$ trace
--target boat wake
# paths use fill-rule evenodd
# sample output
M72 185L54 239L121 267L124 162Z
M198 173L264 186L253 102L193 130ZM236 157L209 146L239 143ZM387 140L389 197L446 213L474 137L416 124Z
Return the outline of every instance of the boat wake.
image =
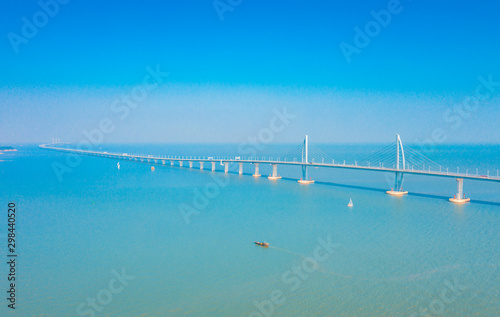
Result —
M274 246L269 246L269 248L272 248L280 251L287 252L287 253L299 256L303 258L307 258L308 257L304 255L299 253L295 252L282 248L281 248Z
M451 273L457 271L464 269L467 269L468 266L460 264L453 264L441 266L434 269L417 273L402 276L398 276L386 278L368 278L339 273L328 270L318 261L318 266L317 271L322 273L326 275L329 275L346 279L350 279L368 282L399 282L403 283L414 282L418 281L427 280L435 276ZM278 247L274 246L269 246L269 248L280 251L297 256L303 259L309 258L306 255L283 248Z

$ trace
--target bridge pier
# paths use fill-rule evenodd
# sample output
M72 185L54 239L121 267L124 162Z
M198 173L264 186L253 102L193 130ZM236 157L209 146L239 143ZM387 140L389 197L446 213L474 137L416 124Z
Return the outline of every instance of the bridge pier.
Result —
M189 161L189 168L192 168L193 166L193 161Z
M463 193L463 179L461 178L457 178L457 194L453 196L455 197L449 199L451 202L460 204L465 203L470 201L470 198L465 198L465 196Z
M203 170L204 162L202 161L199 162L200 166L200 170Z
M276 164L272 164L273 169L272 171L272 175L268 176L268 179L273 180L281 179L283 177L279 176L278 177L277 169L278 165Z
M306 185L314 183L315 181L311 179L308 179L307 165L302 165L302 177L299 181L298 179L298 183Z
M230 162L224 162L224 172L227 173L228 173L229 163Z
M179 161L179 166L182 167L183 165L183 161Z
M403 181L403 177L404 173L400 172L396 172L395 175L395 182L394 189L393 187L390 191L386 191L387 194L394 196L402 196L409 193L407 192L409 191L403 191L403 186L402 188Z
M255 177L259 177L262 175L260 174L259 173L259 163L254 163L255 167L255 173L251 176Z
M243 163L238 163L239 165L239 175L242 175L243 173Z
M211 162L212 167L211 170L214 171L215 171L215 166L216 162Z
M162 160L162 164L165 165L165 160Z
M171 164L169 165L173 166L174 165L174 161L170 161Z

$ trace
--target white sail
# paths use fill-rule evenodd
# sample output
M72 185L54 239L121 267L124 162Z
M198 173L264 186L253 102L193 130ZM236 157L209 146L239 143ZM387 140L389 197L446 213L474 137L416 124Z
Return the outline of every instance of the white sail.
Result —
M352 199L350 199L348 206L348 207L352 207L353 205Z

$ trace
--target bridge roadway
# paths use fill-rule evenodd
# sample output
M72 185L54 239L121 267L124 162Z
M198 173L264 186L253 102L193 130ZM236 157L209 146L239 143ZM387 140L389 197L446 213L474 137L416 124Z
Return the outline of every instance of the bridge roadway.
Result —
M496 176L478 175L473 175L466 173L455 173L432 171L408 169L367 166L349 165L350 164L318 163L310 162L306 163L291 161L256 159L237 159L234 157L205 157L191 158L171 156L145 156L122 153L123 154L94 151L74 149L69 149L47 145L40 145L40 148L79 154L104 157L127 160L137 160L150 162L153 161L156 165L160 160L164 165L166 161L188 162L233 163L267 164L274 165L289 165L313 167L338 168L371 171L399 173L452 178L463 179L468 179L481 181L500 182L500 177Z

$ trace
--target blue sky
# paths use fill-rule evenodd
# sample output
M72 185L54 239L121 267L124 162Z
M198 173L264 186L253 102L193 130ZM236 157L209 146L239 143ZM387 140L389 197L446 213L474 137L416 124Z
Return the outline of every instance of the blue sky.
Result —
M82 131L95 128L104 117L116 122L116 129L105 137L105 142L240 142L267 126L274 109L285 107L298 116L273 142L296 142L306 133L319 142L392 142L394 133L400 133L407 141L418 141L429 137L436 128L446 131L447 142L500 142L498 119L499 87L473 111L452 122L453 114L446 112L473 94L481 76L500 82L500 26L498 1L401 1L387 26L381 26L369 43L347 61L339 46L343 42L354 46L355 28L363 29L375 19L370 11L380 12L395 4L391 1L239 1L219 1L233 10L224 12L222 21L212 1L85 1L73 0L59 6L57 12L38 28L37 34L18 45L11 45L12 34L23 36L23 16L30 22L43 8L35 1L21 4L17 1L5 1L0 20L1 41L0 78L0 143L42 142L55 137L78 143L83 137ZM130 93L147 75L146 67L157 66L170 75L136 107L125 120L118 119L110 107L114 100Z

